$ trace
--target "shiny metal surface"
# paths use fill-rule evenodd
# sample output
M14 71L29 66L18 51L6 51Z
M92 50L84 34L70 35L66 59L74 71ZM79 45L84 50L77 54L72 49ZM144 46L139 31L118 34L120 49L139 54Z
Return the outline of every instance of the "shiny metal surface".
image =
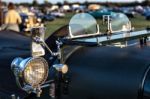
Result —
M143 31L128 32L126 32L116 33L109 36L101 36L93 37L89 38L91 37L85 38L79 38L72 41L76 41L83 42L91 43L94 43L103 44L101 45L105 44L109 44L117 42L122 42L131 40L138 39L144 37L150 36L150 31L146 30L141 30Z
M44 27L38 26L40 27L33 27L31 30L32 37L31 35L32 39L32 43L31 48L33 58L34 57L38 57L46 55L45 54L45 50L41 44L40 44L43 40L44 42L45 32L45 27Z
M20 77L24 82L26 84L28 84L35 88L39 86L39 85L44 83L47 78L48 74L48 65L46 61L47 60L43 60L45 59L38 57L39 58L34 58L30 57L25 59L19 58L15 58L12 63L11 66L12 69L16 77L16 81L17 79L18 81ZM19 81L17 82L21 83Z
M54 64L53 67L58 71L62 72L64 74L68 72L68 66L65 64Z

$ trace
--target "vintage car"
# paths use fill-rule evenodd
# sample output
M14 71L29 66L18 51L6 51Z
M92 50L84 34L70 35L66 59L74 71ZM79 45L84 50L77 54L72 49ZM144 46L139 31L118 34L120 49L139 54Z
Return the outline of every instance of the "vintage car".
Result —
M118 20L108 25L108 29L112 32L104 33L106 34L101 33L96 21L91 15L85 13L81 13L76 15L72 17L69 24L61 28L44 40L44 27L36 27L31 30L31 36L29 37L17 32L6 30L0 31L0 74L0 99L150 99L150 51L149 42L142 38L148 37L150 34L150 30L144 30L135 32L131 32L129 27L130 27L129 21L126 16L122 15L116 15ZM124 48L114 46L116 42L129 42ZM144 43L140 46L137 39L142 39ZM107 17L108 19L106 23L110 22L108 15ZM116 29L117 23L120 28ZM124 16L122 24L119 19L123 19Z

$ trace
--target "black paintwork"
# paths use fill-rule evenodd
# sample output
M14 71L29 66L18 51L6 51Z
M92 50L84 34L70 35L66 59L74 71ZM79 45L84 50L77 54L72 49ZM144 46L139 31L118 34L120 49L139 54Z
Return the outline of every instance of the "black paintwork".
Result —
M142 48L135 46L120 49L122 48L110 47L106 46L104 47L83 47L77 50L70 56L66 62L69 67L70 72L69 73L71 80L69 87L69 95L63 97L62 99L142 99L143 95L143 91L146 98L144 99L148 99L150 95L149 93L150 83L149 77L150 73L148 69L150 61L150 47L146 46ZM1 63L0 72L0 95L5 94L10 95L14 93L23 97L28 95L25 92L19 89L15 82L15 78L11 70L10 66L11 62L14 58L19 56L22 57L30 57L30 44L31 40L30 38L17 33L12 31L0 31L0 65ZM62 36L58 30L48 38L46 42L54 52L56 48L55 40L59 39L57 36ZM42 99L48 98L48 90L45 90L42 96ZM59 30L65 32L67 28ZM48 59L48 54L45 55L46 59ZM145 84L142 86L142 82ZM34 98L29 97L32 99Z
M71 99L76 99L78 96L78 99L138 99L138 97L141 97L142 93L142 89L141 91L140 89L142 85L143 78L146 71L149 67L150 60L150 56L149 52L150 48L148 47L141 48L137 47L133 46L135 47L122 48L108 47L99 47L89 48L85 47L80 49L73 54L67 61L66 63L69 65L72 79L71 81L70 88L70 95ZM145 87L150 87L150 83Z
M10 66L12 61L15 57L25 57L23 58L30 56L30 38L17 33L18 32L8 31L1 31L0 34L0 92L3 92L8 94L9 95L16 93L16 94L20 96L24 96L26 93L18 88L17 84L16 86L15 78Z

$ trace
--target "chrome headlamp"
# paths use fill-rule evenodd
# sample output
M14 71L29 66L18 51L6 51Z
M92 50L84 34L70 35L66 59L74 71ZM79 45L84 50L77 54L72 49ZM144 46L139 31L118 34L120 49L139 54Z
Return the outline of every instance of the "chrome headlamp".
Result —
M32 57L25 59L19 58L15 58L12 63L11 66L12 69L17 79L17 80L21 80L22 81L24 85L28 85L32 87L32 88L36 88L40 85L44 83L47 78L48 74L48 66L47 61L43 58L39 57L37 58L33 58ZM20 84L20 81L19 82Z

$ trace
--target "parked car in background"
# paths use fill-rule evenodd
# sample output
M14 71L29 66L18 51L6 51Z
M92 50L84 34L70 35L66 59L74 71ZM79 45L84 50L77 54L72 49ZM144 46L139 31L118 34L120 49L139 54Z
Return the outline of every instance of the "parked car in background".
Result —
M93 11L98 10L102 7L98 4L91 4L88 6L88 10Z
M150 14L150 7L144 7L143 12L142 11L141 15L146 16L149 12Z
M20 27L20 31L22 31L26 28L25 21L27 18L28 20L28 15L25 13L20 13L20 14L22 21L22 22L19 27Z
M54 16L50 14L37 13L36 12L36 17L41 19L43 21L41 22L51 21L55 20L55 16Z
M73 5L72 6L72 11L78 13L80 12L84 12L89 9L86 9L86 6L85 5L81 5L75 4Z
M111 15L112 12L107 10L108 9L101 9L103 10L90 11L88 13L93 16L93 17L98 19L98 18L102 19L103 15Z
M130 18L134 18L136 13L134 12L136 11L127 10L123 10L123 13L129 17Z
M145 16L146 21L147 20L150 20L150 12L148 12Z
M68 5L64 5L60 8L65 12L71 12L71 7Z
M49 14L50 15L58 18L62 18L65 17L65 14L61 12L55 11L54 11Z

